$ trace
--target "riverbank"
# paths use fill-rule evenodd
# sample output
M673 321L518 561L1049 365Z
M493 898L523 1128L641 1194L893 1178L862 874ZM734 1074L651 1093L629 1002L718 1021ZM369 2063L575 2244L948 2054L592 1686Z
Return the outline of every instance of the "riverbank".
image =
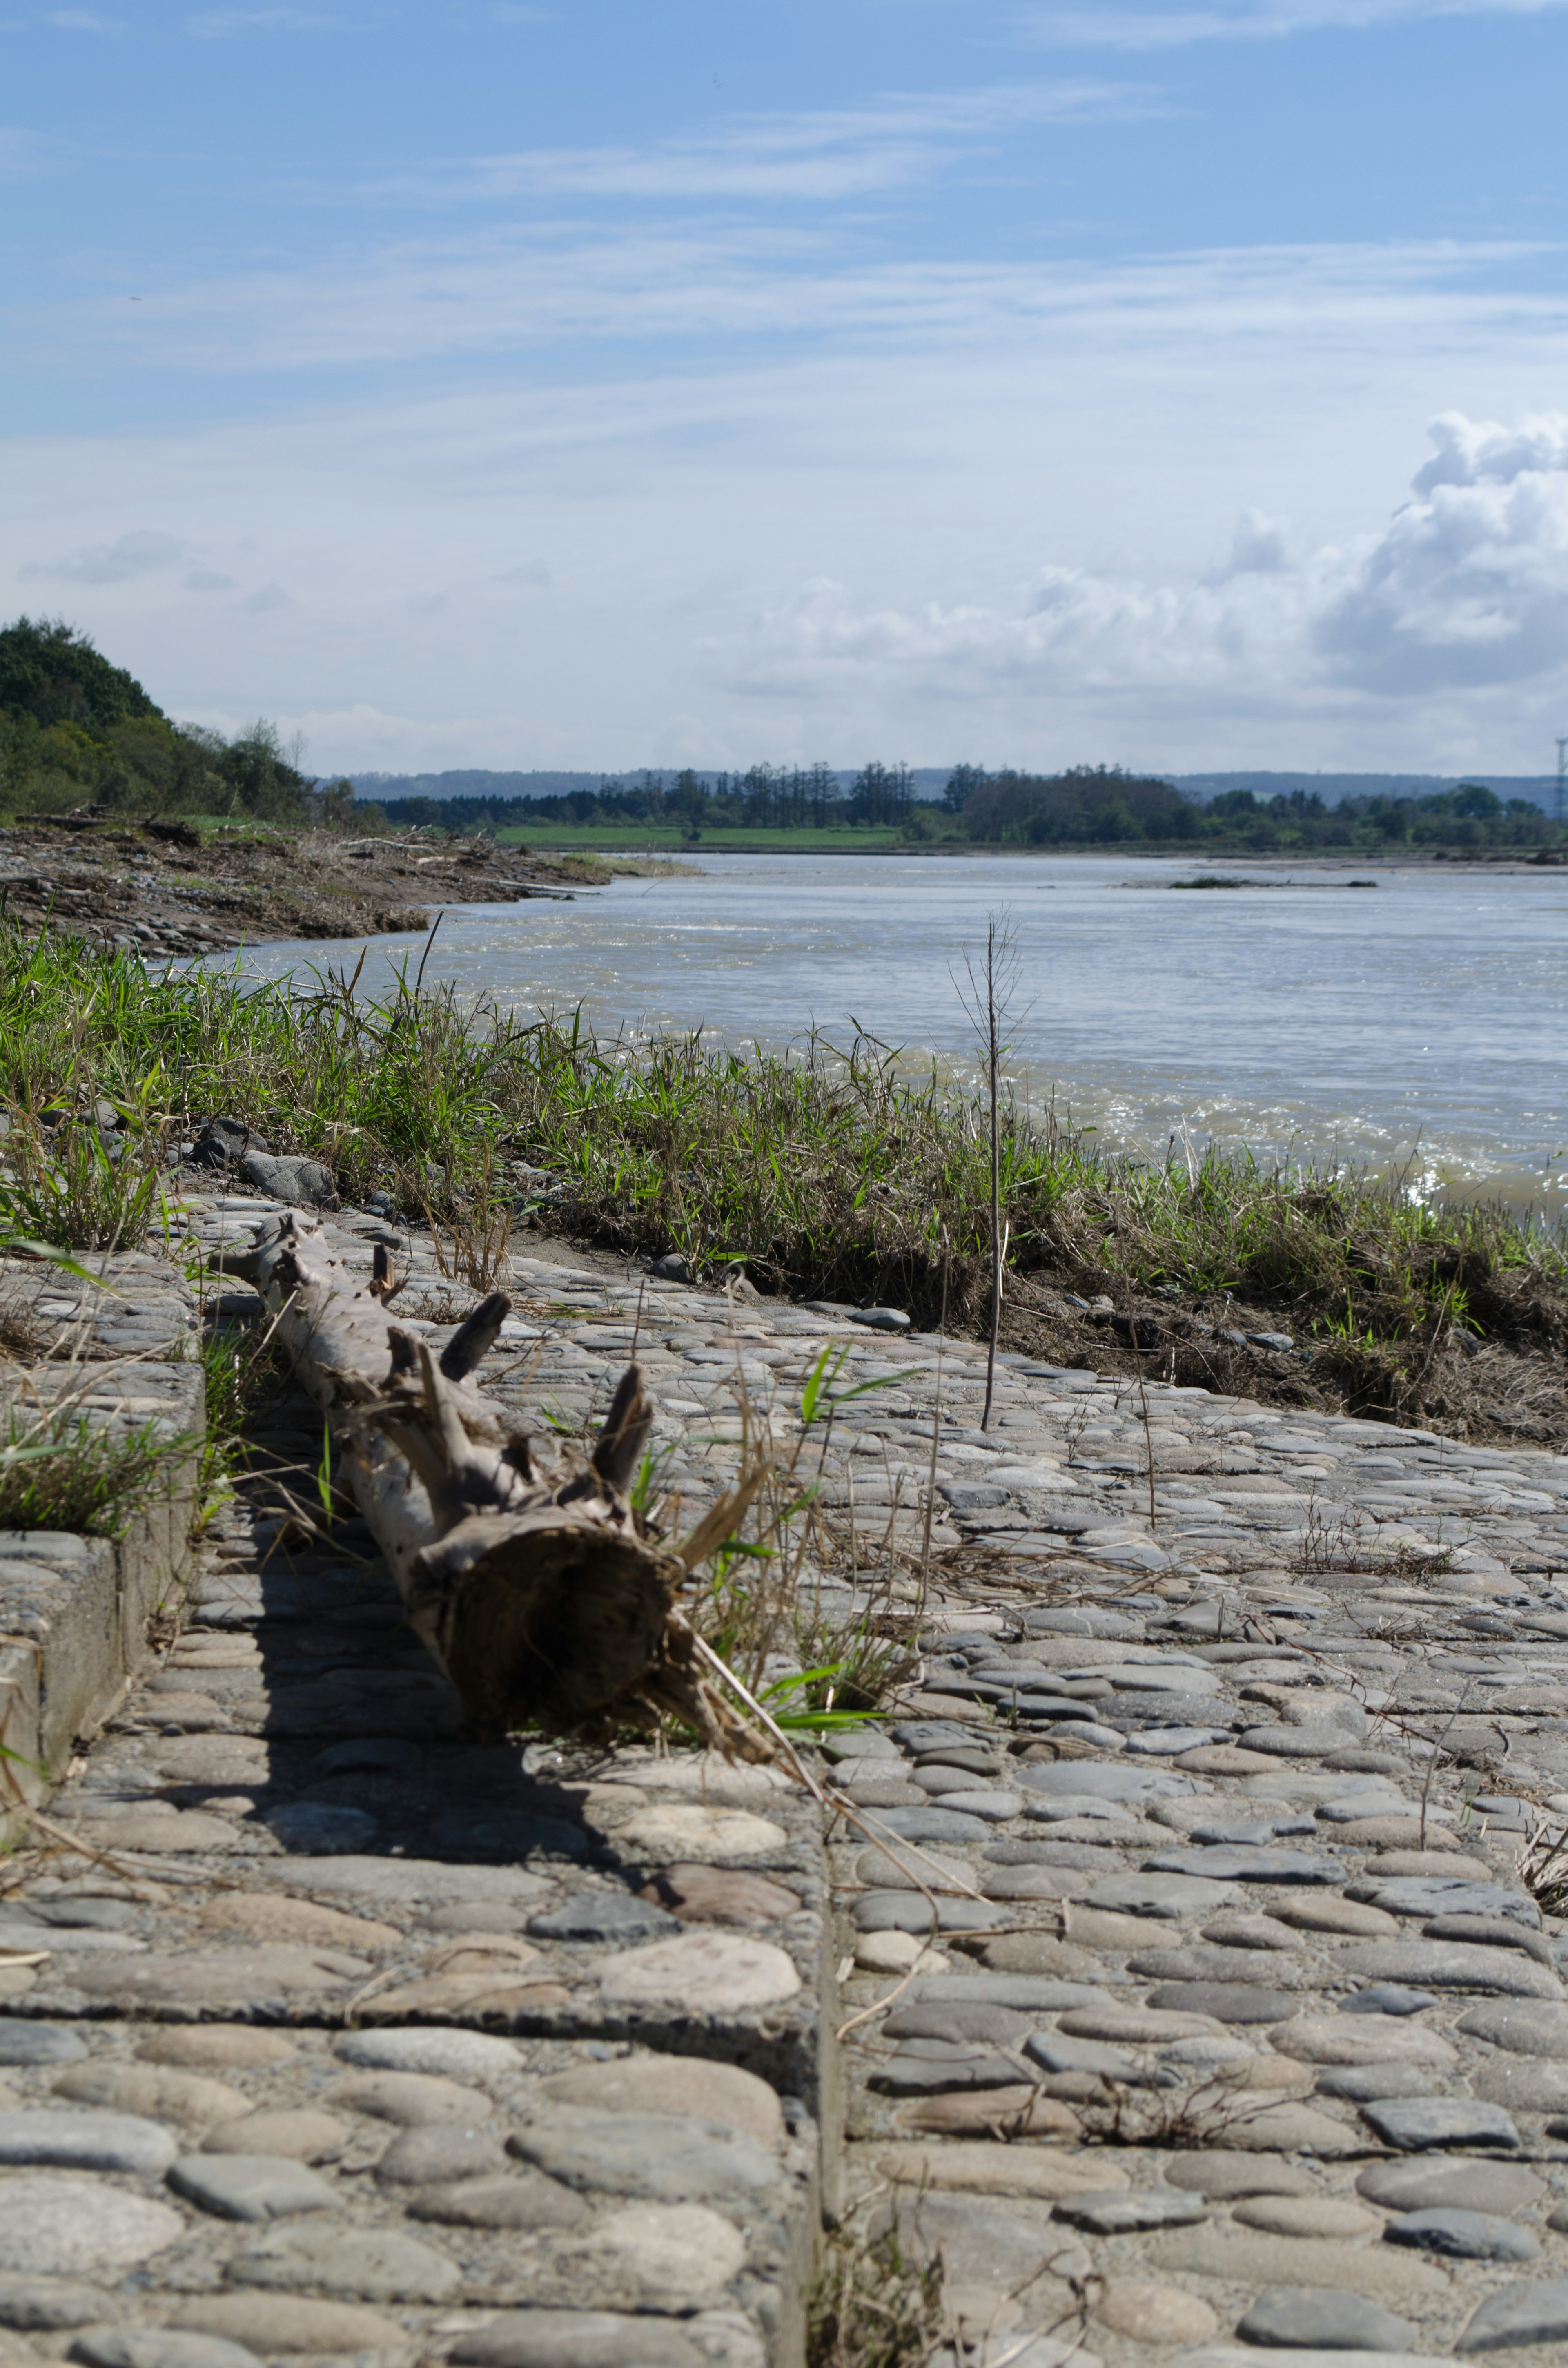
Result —
M893 1058L863 1038L848 1057L710 1049L696 1036L598 1042L581 1022L519 1018L405 979L379 1001L328 980L303 996L283 982L257 989L225 971L154 977L134 954L13 932L0 941L0 1039L7 1047L9 1218L23 1232L69 1243L146 1224L173 1164L291 1172L301 1194L381 1195L385 1212L428 1224L453 1274L480 1288L508 1241L537 1226L630 1257L681 1257L698 1275L736 1274L767 1297L893 1308L973 1338L989 1323L989 1160L977 1109L959 1096L911 1082ZM1143 1165L1103 1154L1073 1130L1010 1109L1003 1123L1003 1215L1009 1231L1003 1345L1060 1364L1420 1424L1471 1440L1556 1443L1568 1437L1568 1263L1560 1242L1498 1209L1427 1207L1377 1183L1220 1155ZM108 1143L91 1121L97 1102L110 1104Z
M67 932L98 947L135 947L149 957L198 954L281 939L334 939L428 928L433 908L446 903L509 903L531 897L569 895L574 887L606 882L615 868L591 857L541 857L480 839L348 838L325 832L287 833L250 825L204 827L196 822L71 816L0 827L0 895L8 921L21 931Z

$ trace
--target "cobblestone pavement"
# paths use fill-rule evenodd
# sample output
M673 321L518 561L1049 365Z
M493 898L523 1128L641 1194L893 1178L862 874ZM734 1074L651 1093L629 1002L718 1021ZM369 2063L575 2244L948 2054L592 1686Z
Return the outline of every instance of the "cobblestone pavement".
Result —
M779 1307L545 1249L516 1263L515 1312L480 1380L488 1391L572 1430L603 1408L633 1346L658 1405L662 1474L689 1520L734 1470L744 1420L799 1440L801 1386L827 1351L835 1404L803 1449L845 1540L814 1592L829 1625L876 1595L924 1622L925 1655L888 1720L831 1747L854 1816L833 1821L775 1773L632 1748L604 1757L468 1743L359 1523L304 1545L248 1490L209 1530L178 1639L74 1764L49 1813L83 1847L18 1851L0 1876L0 2365L64 2355L106 2368L243 2368L255 2360L482 2362L494 2368L743 2368L799 2359L809 2262L824 2202L846 2240L941 2255L949 2368L1256 2360L1260 2347L1388 2362L1514 2347L1544 2362L1568 2329L1568 1931L1525 1888L1518 1863L1568 1813L1568 1462L1007 1360L982 1432L983 1360L879 1311ZM328 1233L364 1269L379 1238L415 1271L403 1304L437 1337L468 1309L416 1235L344 1212ZM279 1406L259 1444L313 1480L321 1420L301 1400ZM191 1207L205 1241L243 1240L265 1203L212 1198Z

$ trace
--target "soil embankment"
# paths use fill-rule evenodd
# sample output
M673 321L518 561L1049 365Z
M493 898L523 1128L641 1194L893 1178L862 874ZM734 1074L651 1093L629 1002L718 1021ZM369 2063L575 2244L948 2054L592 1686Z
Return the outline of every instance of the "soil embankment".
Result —
M531 896L560 896L597 872L580 859L543 859L482 839L341 838L324 832L289 836L244 827L203 833L191 824L74 817L59 822L21 822L0 829L0 894L7 920L25 932L51 929L100 944L124 944L151 956L196 954L267 939L349 938L424 928L440 904L510 902Z

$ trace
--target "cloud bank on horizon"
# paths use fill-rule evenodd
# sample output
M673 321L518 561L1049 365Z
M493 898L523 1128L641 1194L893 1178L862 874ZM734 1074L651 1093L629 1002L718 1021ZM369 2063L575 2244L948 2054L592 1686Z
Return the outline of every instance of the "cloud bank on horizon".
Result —
M984 0L812 0L742 13L676 0L653 27L635 0L392 22L270 6L194 14L146 0L130 14L21 14L0 28L11 128L0 130L10 221L0 455L10 489L0 545L1 609L66 612L178 714L230 726L272 713L323 770L971 757L985 762L1544 770L1568 716L1568 306L1553 95L1568 55L1568 0L1260 0L1085 10Z

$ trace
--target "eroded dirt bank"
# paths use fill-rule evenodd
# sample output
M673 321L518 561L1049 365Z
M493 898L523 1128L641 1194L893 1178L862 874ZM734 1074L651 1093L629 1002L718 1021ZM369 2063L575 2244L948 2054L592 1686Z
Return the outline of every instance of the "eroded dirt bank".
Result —
M450 902L509 902L533 895L560 895L598 875L597 867L572 857L547 859L479 840L346 839L323 832L294 836L246 827L204 835L188 823L73 818L63 823L17 823L0 830L0 894L7 918L21 929L68 932L97 944L131 944L149 955L187 954L280 939L336 939L427 928L433 906Z

